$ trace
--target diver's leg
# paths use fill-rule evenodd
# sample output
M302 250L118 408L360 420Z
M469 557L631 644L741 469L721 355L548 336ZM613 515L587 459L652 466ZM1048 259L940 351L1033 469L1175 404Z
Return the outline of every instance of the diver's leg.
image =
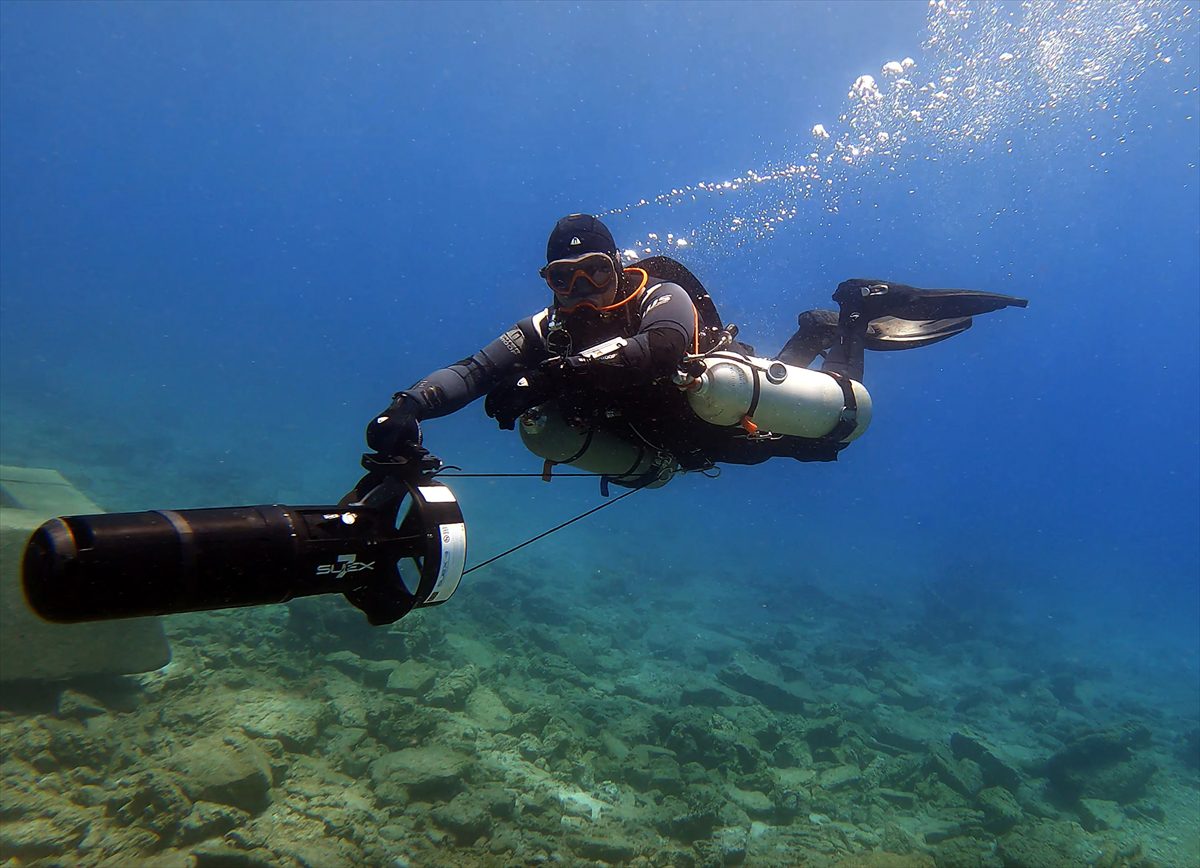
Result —
M863 381L867 332L869 321L853 303L843 303L838 320L835 342L826 355L820 371L844 376L852 380Z
M837 340L838 315L833 311L817 309L803 312L798 317L798 329L775 357L786 364L798 367L808 367L817 356L826 352Z

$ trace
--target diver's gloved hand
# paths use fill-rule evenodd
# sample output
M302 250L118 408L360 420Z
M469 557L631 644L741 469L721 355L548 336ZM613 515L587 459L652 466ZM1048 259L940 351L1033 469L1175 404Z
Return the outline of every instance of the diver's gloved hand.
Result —
M403 391L394 395L392 404L373 418L366 428L366 442L373 451L385 455L403 455L420 446L422 438L418 417L420 403Z
M529 371L510 385L498 387L489 392L485 400L484 407L486 415L496 420L501 429L513 430L517 419L528 410L552 397L554 393L554 387L549 376L541 371Z

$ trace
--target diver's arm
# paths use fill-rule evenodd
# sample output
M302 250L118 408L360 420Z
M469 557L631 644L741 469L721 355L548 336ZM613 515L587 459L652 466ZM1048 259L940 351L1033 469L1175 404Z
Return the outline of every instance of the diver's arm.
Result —
M523 323L506 332L473 355L431 373L397 396L403 395L415 402L416 417L420 420L441 417L457 411L494 388L500 381L529 363L530 343Z
M677 370L685 355L694 349L699 316L691 299L683 288L673 283L660 283L642 298L642 316L640 330L615 353L598 361L598 367L616 368L626 372L626 382L650 380L670 375Z

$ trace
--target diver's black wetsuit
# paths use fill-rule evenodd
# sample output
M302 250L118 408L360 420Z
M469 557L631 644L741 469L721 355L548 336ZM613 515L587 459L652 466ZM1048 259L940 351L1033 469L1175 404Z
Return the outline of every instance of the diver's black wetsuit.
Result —
M563 317L551 307L525 319L473 355L422 378L405 392L419 404L418 419L436 418L452 413L487 394L487 413L509 430L522 411L553 398L567 417L604 427L627 439L643 440L680 458L699 449L686 430L704 425L690 412L683 394L669 381L687 354L697 351L698 313L688 293L676 283L657 279L637 269L627 269L620 297L628 302L605 314L585 308ZM619 336L627 342L610 355L581 367L546 366L551 359L565 359ZM698 456L691 463L705 467L712 462Z
M678 284L648 275L640 295L636 286L644 271L628 268L620 297L631 300L607 315L586 308L561 318L551 307L527 318L471 356L424 377L404 392L419 404L418 419L437 418L454 412L487 394L487 413L509 430L522 411L553 398L567 417L608 430L625 439L648 444L671 454L683 469L706 469L716 463L756 464L778 455L817 462L835 460L844 443L792 437L753 439L739 426L722 427L700 420L692 411L683 392L670 381L687 354L705 350L707 335L691 296ZM564 366L546 371L548 360L568 357L619 336L627 343L611 355L574 370ZM753 352L752 348L738 344L744 352Z
M644 263L668 269L674 280L659 279L636 266L625 269L617 302L602 313L585 307L566 317L551 307L523 320L474 355L432 373L402 393L415 403L418 420L444 416L487 394L486 412L509 430L524 411L552 399L568 419L670 454L683 470L707 469L717 463L755 464L777 456L806 461L833 461L846 445L840 425L823 438L748 435L740 426L718 426L699 419L672 378L688 354L709 351L718 332L699 312L691 294L676 281L696 283L699 303L720 324L711 300L688 270L663 256ZM841 282L834 296L842 312L808 311L799 316L799 329L777 356L788 364L806 368L818 354L826 357L822 369L848 390L847 378L862 381L863 349L890 350L927 346L969 329L972 316L1010 306L1025 307L1025 299L968 290L928 290L877 280L853 279ZM618 337L627 342L616 351L579 365L578 354ZM735 341L732 351L753 355L753 349Z
M424 377L405 392L420 404L419 419L435 418L453 413L479 397L509 385L553 357L572 355L619 336L628 342L613 355L588 367L597 369L579 373L579 386L611 392L631 387L645 388L673 374L686 354L696 349L697 312L687 292L676 284L648 277L646 284L637 297L606 316L587 308L561 318L561 326L554 325L554 309L548 308L525 319L473 355ZM638 291L636 285L627 289L624 298Z

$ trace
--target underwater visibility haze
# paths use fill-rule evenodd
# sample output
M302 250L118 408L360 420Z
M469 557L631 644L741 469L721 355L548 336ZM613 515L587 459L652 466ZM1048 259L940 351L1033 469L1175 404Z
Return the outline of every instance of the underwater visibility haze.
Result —
M639 865L1186 866L1200 864L1200 109L1197 5L1163 0L856 2L34 3L0 2L0 423L3 655L0 659L0 862L6 865ZM333 504L357 482L366 424L398 389L477 350L553 300L539 273L554 222L576 211L601 217L628 261L670 254L697 275L740 337L768 357L849 277L1021 296L1030 305L991 313L943 344L865 358L874 420L834 463L770 462L679 475L466 575L452 600L379 628L339 596L143 621L25 631L18 562L28 531L51 515L272 503ZM477 404L422 424L425 447L470 477L445 479L462 506L471 566L604 502L594 478L537 479L543 464Z

